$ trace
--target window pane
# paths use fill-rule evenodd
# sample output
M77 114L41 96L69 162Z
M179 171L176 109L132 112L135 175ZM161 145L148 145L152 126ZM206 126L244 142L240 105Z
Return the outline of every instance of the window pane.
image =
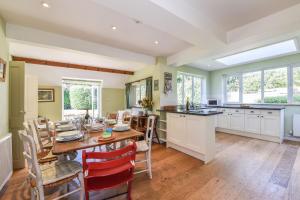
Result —
M188 97L190 102L192 101L192 91L193 89L192 85L193 77L191 76L184 76L184 95L185 93L184 99L184 103L186 103L187 99Z
M179 73L178 72L177 79L177 101L179 105L183 104L183 75Z
M293 69L293 102L298 103L300 103L300 67L297 67Z
M141 95L140 92L141 90L139 85L138 84L135 88L136 96L135 100L136 98L136 105L139 105L140 95Z
M201 78L195 77L194 78L194 98L193 103L200 104L201 102Z
M259 72L244 73L243 76L243 103L261 103L261 71L257 71Z
M287 68L277 68L279 69L265 70L264 73L264 103L287 103L288 90L287 87Z
M227 79L226 84L227 100L227 102L239 102L239 80L238 76L229 76Z
M146 86L147 85L143 84L141 86L141 100L145 98L146 96Z

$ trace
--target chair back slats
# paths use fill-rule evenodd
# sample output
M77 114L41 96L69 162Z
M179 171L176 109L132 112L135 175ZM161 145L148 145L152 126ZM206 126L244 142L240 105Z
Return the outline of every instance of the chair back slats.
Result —
M147 127L146 134L146 138L145 138L148 145L151 146L152 142L153 135L154 129L156 118L155 116L149 116L147 120Z
M117 167L121 165L123 165L129 162L133 159L131 154L127 156L124 156L120 158L113 160L104 161L100 162L89 162L88 164L88 168L89 170L102 169L107 169Z
M109 152L89 152L83 151L82 155L83 169L84 173L88 170L101 170L105 169L114 168L124 164L134 162L135 158L136 150L136 145L133 141L133 143L121 149ZM92 159L106 159L104 160L99 160L99 162L94 161L88 161Z
M33 139L31 135L25 134L27 133L23 130L20 130L19 132L19 136L21 139L23 143L24 150L23 154L26 160L28 165L28 169L30 173L31 177L37 180L42 180L41 173L38 163L37 155L36 146Z

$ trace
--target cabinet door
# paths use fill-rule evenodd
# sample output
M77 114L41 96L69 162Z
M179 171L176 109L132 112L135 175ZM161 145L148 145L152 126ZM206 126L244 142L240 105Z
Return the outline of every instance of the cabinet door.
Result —
M206 121L203 119L201 119L201 116L187 116L186 119L186 129L187 135L186 142L185 146L190 149L197 152L202 153L204 154L205 152L206 143L207 141L205 137L206 130L205 130L201 127L206 127Z
M230 129L235 130L244 131L245 125L244 127L245 121L245 116L244 114L240 114L232 113L234 114L230 114Z
M167 140L173 143L181 146L185 144L186 132L186 120L185 115L169 113L167 115Z
M221 128L225 128L226 129L230 128L230 117L228 113L225 113L218 115L217 126L217 127Z
M272 116L262 115L261 118L261 134L263 135L274 136L279 137L280 135L280 117L278 116Z
M254 114L246 114L245 117L245 131L248 132L259 134L260 134L261 128L261 120L260 115Z

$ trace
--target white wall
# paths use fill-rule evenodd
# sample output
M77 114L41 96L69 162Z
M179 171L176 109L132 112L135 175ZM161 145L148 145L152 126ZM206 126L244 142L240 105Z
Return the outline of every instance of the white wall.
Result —
M126 75L110 73L91 71L75 69L71 69L59 67L31 64L26 64L25 70L27 75L28 74L33 75L38 77L38 79L39 85L56 86L61 86L61 82L63 78L75 78L86 79L99 80L103 80L103 88L124 88L125 86L125 80L127 80L129 75Z

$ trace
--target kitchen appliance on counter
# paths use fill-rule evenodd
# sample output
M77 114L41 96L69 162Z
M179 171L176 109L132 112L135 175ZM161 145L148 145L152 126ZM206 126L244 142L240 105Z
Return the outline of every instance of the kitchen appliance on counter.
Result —
M211 107L220 106L221 105L221 101L217 99L208 99L207 102L207 106Z

